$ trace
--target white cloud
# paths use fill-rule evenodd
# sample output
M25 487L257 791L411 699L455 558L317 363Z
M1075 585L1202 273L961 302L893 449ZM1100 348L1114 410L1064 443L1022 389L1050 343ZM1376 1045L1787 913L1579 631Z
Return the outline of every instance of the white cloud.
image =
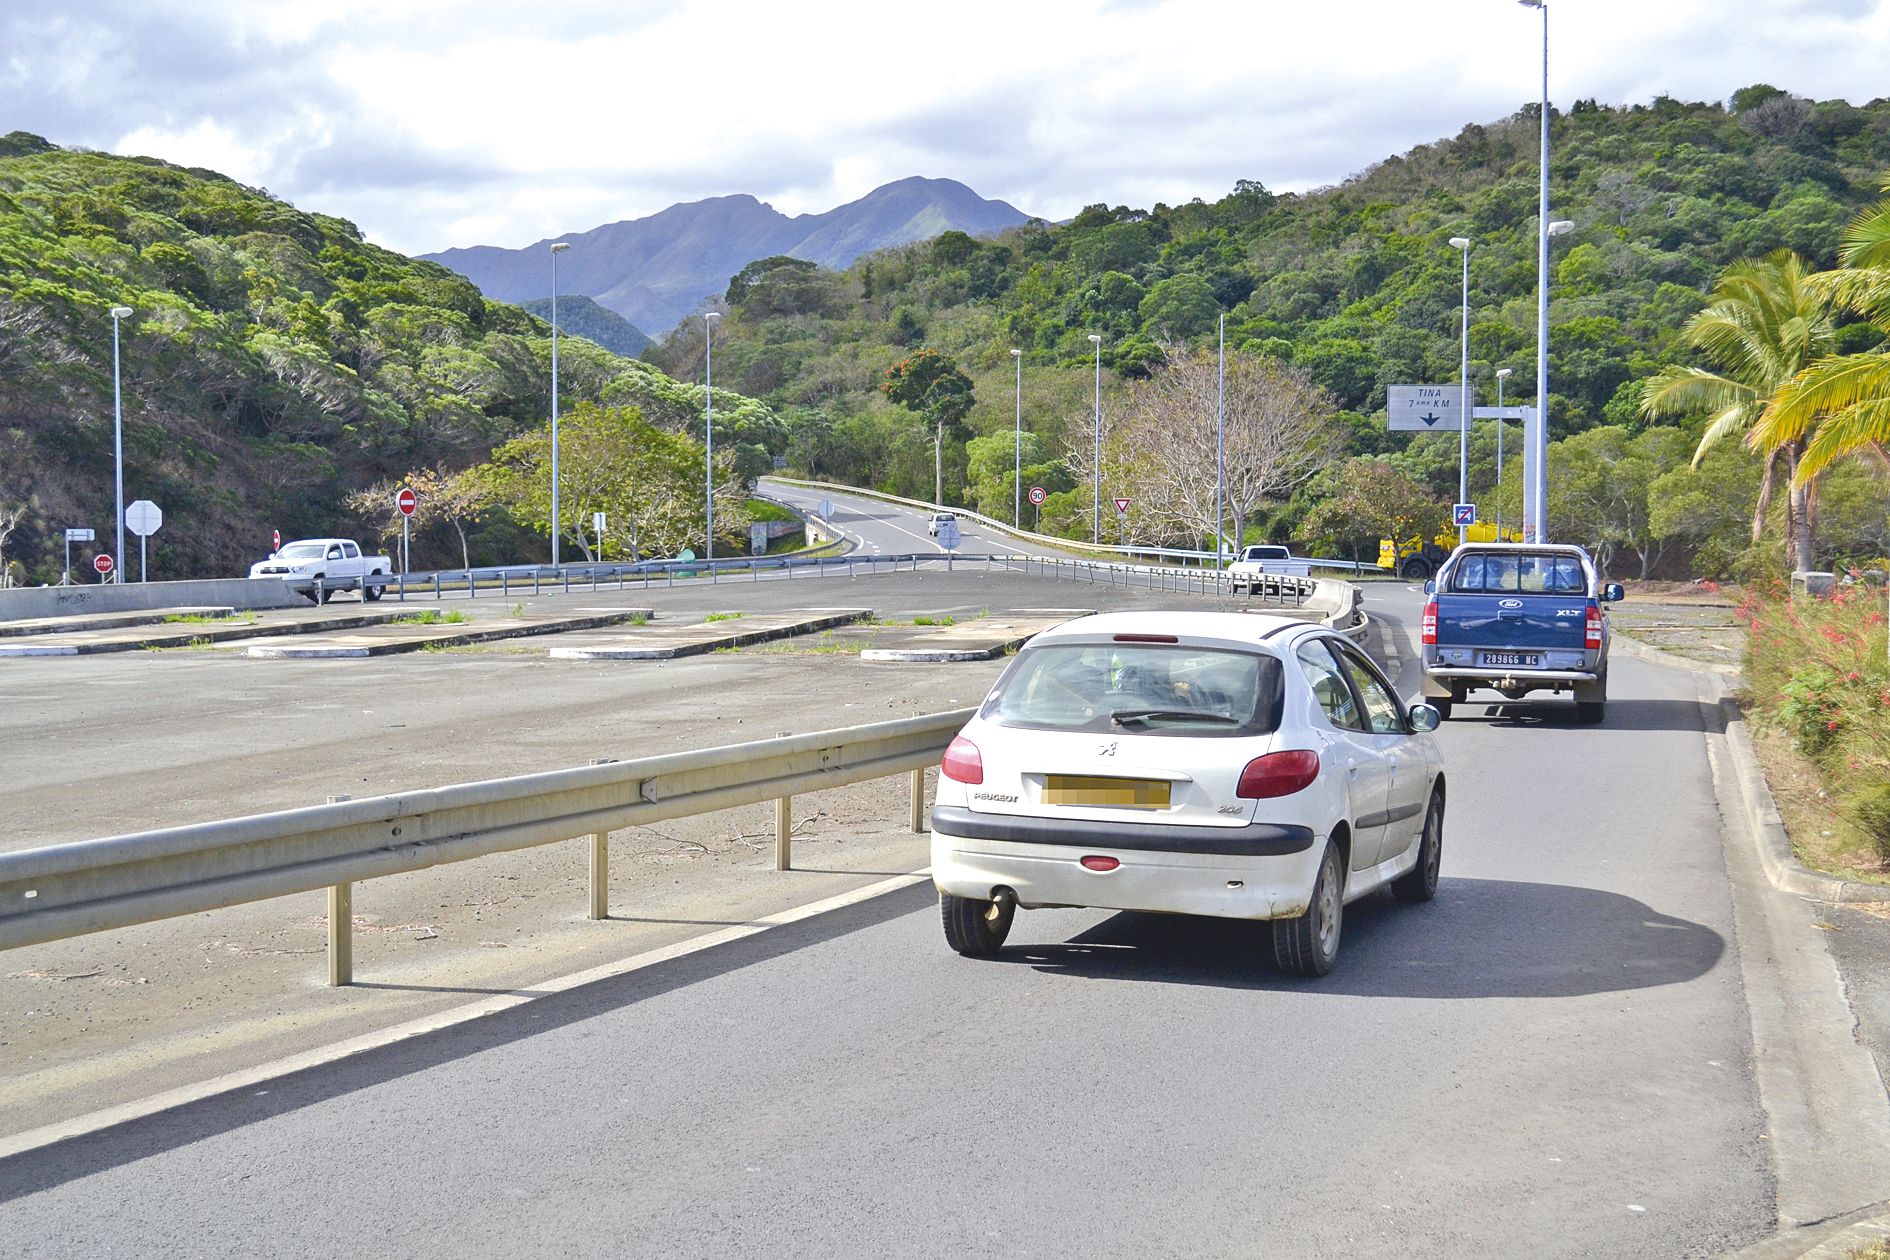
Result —
M1539 92L1539 15L1505 0L1351 0L1346 4L964 0L948 9L841 0L793 7L770 0L571 0L540 13L504 0L390 6L382 0L253 0L243 5L112 0L66 14L30 12L0 18L0 108L17 125L64 143L142 152L221 170L314 209L354 219L374 240L412 252L479 243L520 244L706 196L748 191L790 213L822 210L907 174L954 177L1028 211L1061 218L1093 200L1144 205L1220 195L1243 176L1286 190L1332 183L1390 154L1508 114ZM1812 96L1875 97L1890 53L1888 0L1553 0L1551 97L1643 102L1656 94L1715 100L1758 80Z

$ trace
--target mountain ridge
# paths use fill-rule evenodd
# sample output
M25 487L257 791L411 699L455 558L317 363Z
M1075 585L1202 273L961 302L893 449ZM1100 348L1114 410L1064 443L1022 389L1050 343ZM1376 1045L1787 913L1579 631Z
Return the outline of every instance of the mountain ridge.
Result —
M756 259L785 254L837 270L876 250L932 238L952 229L983 237L1032 220L1007 202L986 199L956 180L912 176L878 187L862 197L829 210L788 216L750 194L740 193L675 204L644 218L624 220L540 241L520 249L491 246L464 247L420 255L466 277L494 300L523 303L549 296L548 246L557 241L574 247L559 260L559 292L585 295L644 330L667 330L725 289L730 277Z

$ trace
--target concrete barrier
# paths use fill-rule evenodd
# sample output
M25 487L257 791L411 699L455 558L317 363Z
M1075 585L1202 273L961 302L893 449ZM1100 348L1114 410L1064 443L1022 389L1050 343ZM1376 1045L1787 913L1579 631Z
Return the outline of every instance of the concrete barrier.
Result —
M87 583L68 586L0 589L0 622L83 613L89 614L209 605L246 609L261 609L305 606L307 601L291 592L279 581L241 578L141 583Z

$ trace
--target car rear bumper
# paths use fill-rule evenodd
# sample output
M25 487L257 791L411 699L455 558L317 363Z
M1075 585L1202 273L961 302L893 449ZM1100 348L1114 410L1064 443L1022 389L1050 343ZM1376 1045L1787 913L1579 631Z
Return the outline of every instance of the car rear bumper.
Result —
M931 851L933 881L942 893L989 900L998 889L1009 889L1023 908L1070 906L1260 920L1298 916L1307 909L1321 854L1309 829L1262 825L1242 828L1144 827L1127 836L1104 824L1061 824L1054 820L972 815L969 825L963 819L970 811L948 808L934 811ZM1124 848L1124 840L1143 846L1169 832L1269 832L1259 846L1275 852L1191 852L1184 848ZM956 830L997 830L976 825L990 820L1010 824L1048 824L1034 841L953 834ZM1110 856L1121 864L1105 873L1081 865L1084 856ZM1106 830L1119 833L1110 837L1094 834Z
M1477 682L1492 686L1512 683L1517 685L1566 683L1593 683L1601 676L1593 671L1573 670L1514 669L1455 666L1427 668L1425 673L1432 678Z

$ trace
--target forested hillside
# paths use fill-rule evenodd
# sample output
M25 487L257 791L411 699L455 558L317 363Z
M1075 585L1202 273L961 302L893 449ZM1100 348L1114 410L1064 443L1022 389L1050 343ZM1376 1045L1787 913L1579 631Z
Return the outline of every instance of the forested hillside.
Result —
M149 498L164 508L166 525L152 541L152 576L236 575L265 551L272 527L289 536L353 531L362 525L343 504L349 492L420 470L456 471L487 459L495 446L547 421L550 395L548 325L516 307L485 300L469 282L444 268L374 247L347 221L297 209L212 172L61 148L17 131L0 140L0 512L25 507L3 549L32 582L58 579L62 529L88 525L110 538L113 496L112 306L132 308L121 329L126 499ZM650 422L700 435L702 391L572 335L561 342L561 384L567 408L583 400L639 408ZM545 552L547 541L512 527L504 513L488 513L473 544L474 560L522 559ZM764 407L718 392L717 411L727 416L737 443L773 420Z
M1245 181L1220 200L1149 208L1091 206L1065 226L1030 225L984 241L957 234L866 258L839 274L783 259L751 267L732 287L716 353L716 379L775 404L791 427L793 463L809 472L929 496L933 479L931 435L920 415L894 405L880 388L886 368L922 346L954 357L976 394L946 479L948 496L1010 507L1009 481L978 480L976 434L1002 435L1007 458L1014 403L1013 347L1022 351L1024 426L1042 437L1026 476L1060 490L1058 460L1073 450L1086 459L1092 404L1090 333L1100 335L1105 420L1126 406L1131 384L1163 362L1163 343L1208 346L1225 311L1229 349L1277 357L1328 391L1354 454L1406 446L1381 430L1386 385L1457 379L1461 256L1447 238L1470 237L1470 358L1481 401L1494 402L1494 369L1509 367L1508 398L1534 395L1538 116L1533 108L1387 160L1336 187L1295 197ZM1665 99L1621 109L1585 101L1553 117L1553 215L1576 225L1553 243L1551 430L1557 438L1609 423L1638 429L1639 385L1660 365L1686 356L1677 334L1726 265L1786 246L1817 267L1832 266L1845 222L1876 195L1890 163L1890 103L1811 102L1762 86L1740 90L1726 105ZM700 322L682 325L646 356L679 375L698 370ZM1455 438L1403 458L1455 493ZM1878 332L1859 322L1837 332L1842 350L1875 345ZM1493 451L1479 445L1477 479L1493 476Z

